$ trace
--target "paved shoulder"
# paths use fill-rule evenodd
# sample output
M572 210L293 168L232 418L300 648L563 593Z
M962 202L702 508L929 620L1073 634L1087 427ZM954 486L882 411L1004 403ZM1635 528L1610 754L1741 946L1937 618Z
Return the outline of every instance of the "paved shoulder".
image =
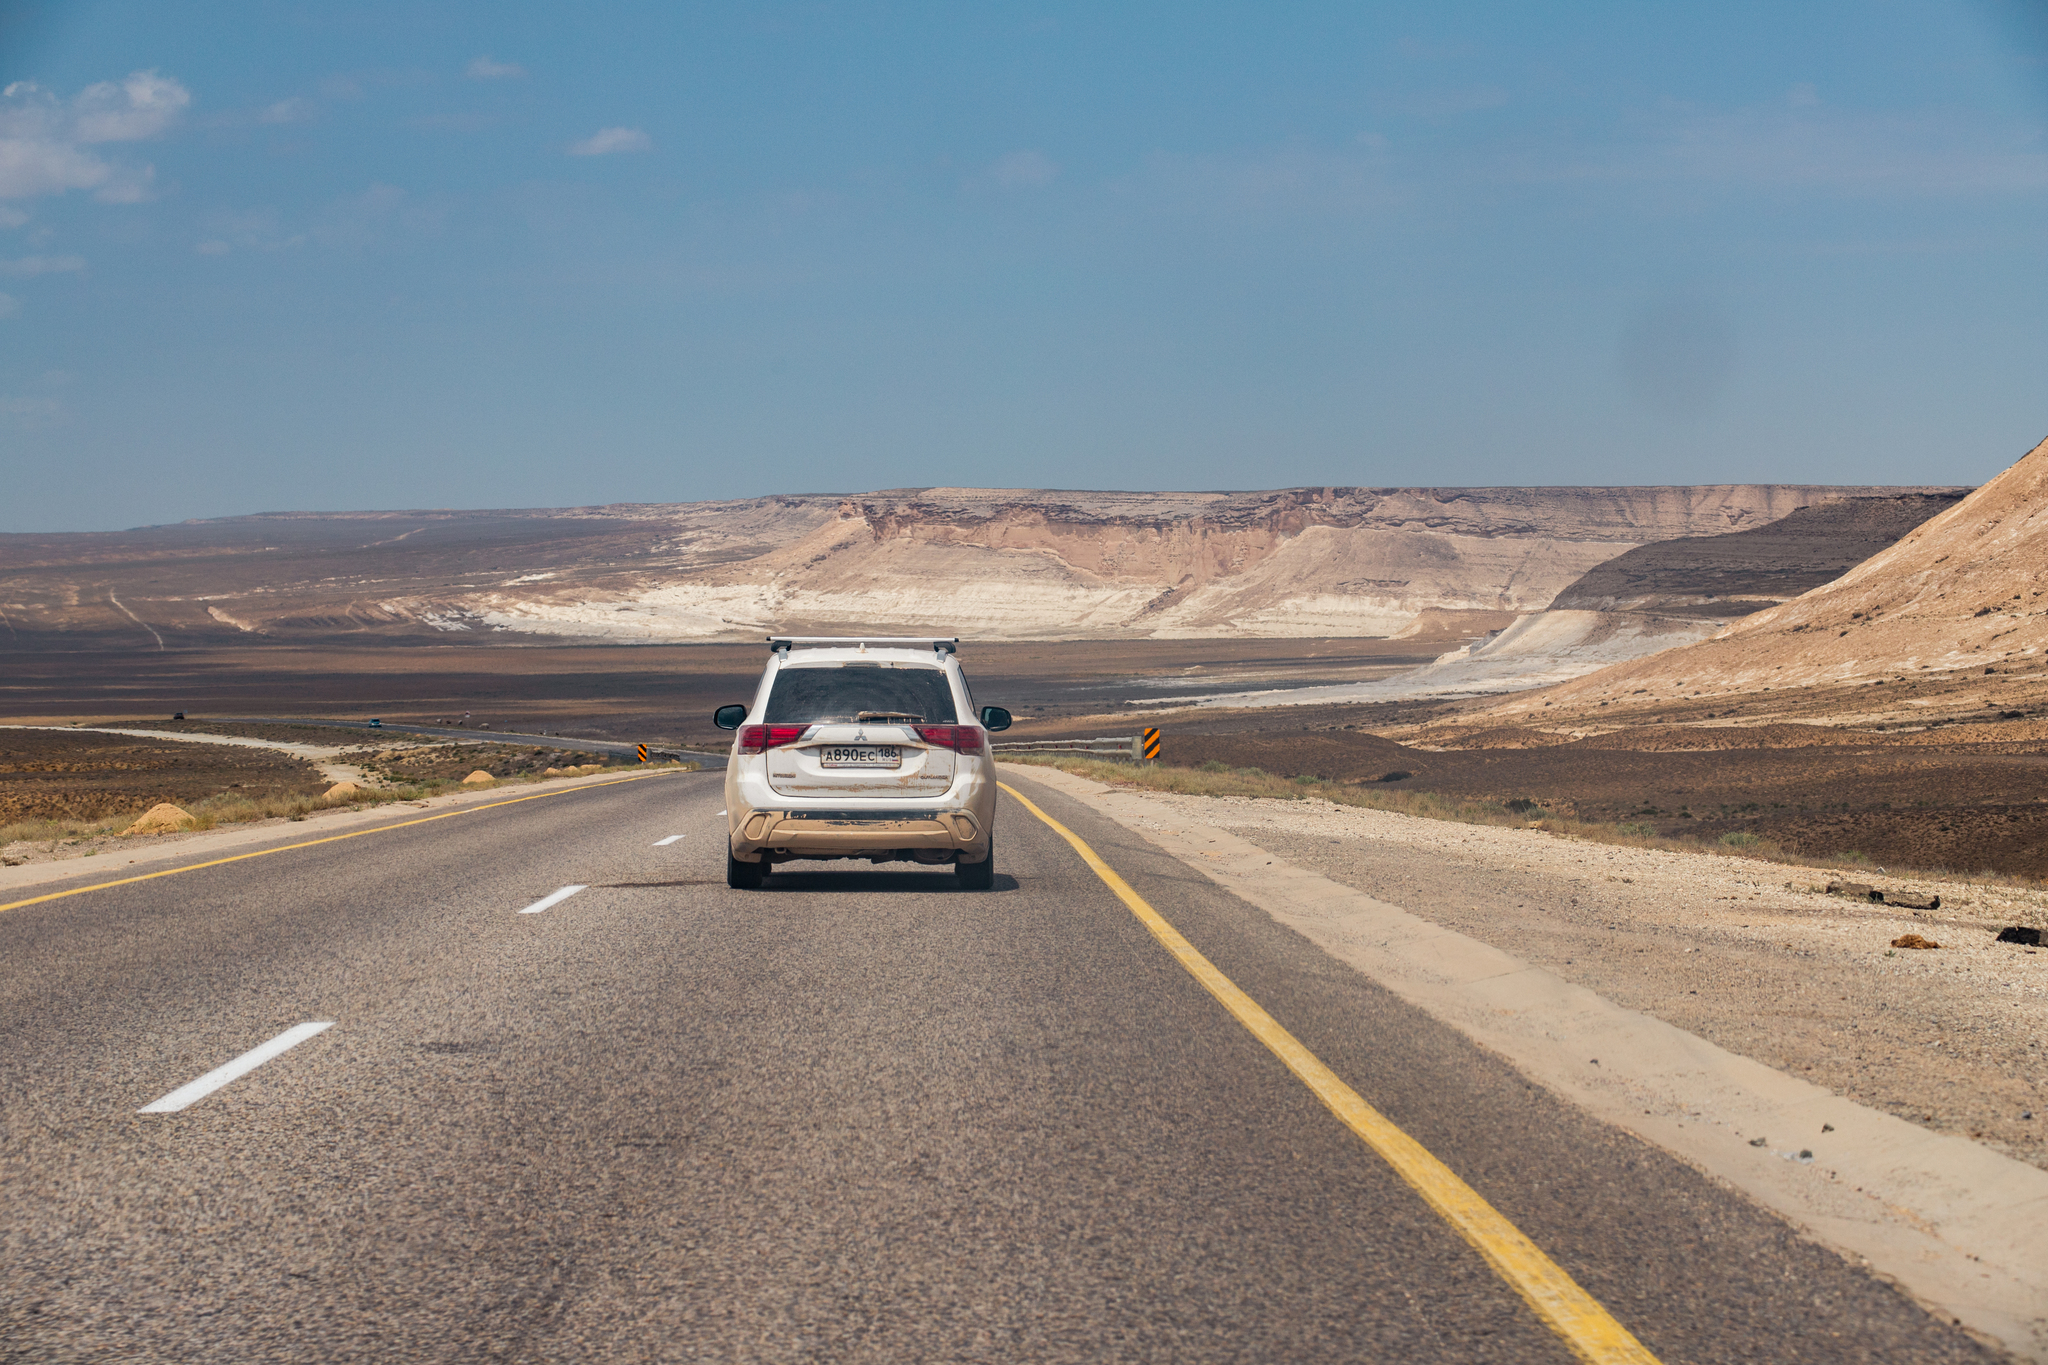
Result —
M1950 1318L1936 1319L1878 1279L1807 1240L1777 1216L1678 1159L1565 1101L1445 1023L1376 984L1302 933L1218 886L1211 874L1188 865L1218 860L1214 849L1173 855L1140 831L1013 766L1004 774L1079 830L1195 944L1365 1098L1481 1191L1662 1356L1689 1359L1753 1350L1770 1359L1831 1359L1859 1336L1874 1354L1978 1350ZM1225 855L1244 860L1232 882L1261 900L1260 880L1278 881L1296 871L1239 840Z

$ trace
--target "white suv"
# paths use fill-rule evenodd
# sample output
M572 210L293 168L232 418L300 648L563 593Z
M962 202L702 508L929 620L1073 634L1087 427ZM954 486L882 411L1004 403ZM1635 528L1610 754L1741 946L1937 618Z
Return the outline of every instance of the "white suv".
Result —
M976 709L952 639L769 637L770 659L752 705L719 707L715 719L720 728L738 731L724 779L729 831L727 882L733 888L756 888L775 864L793 860L859 859L952 865L963 889L987 890L993 886L993 819L997 787L987 733L1009 728L1011 715L998 706Z

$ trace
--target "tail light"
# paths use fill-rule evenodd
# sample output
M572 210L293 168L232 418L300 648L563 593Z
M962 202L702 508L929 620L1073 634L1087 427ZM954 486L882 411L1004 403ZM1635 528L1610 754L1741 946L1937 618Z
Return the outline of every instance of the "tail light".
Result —
M739 749L741 753L760 753L797 742L808 727L800 725L751 725L742 727L739 733Z
M963 754L980 754L986 751L984 734L980 726L916 726L919 737L929 745L951 749Z

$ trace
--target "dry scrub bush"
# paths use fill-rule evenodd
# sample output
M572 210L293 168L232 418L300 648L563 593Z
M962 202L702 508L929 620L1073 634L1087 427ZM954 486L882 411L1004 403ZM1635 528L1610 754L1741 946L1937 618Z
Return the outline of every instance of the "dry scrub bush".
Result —
M137 816L127 815L97 820L27 820L0 824L0 849L18 842L55 844L114 833L132 822Z
M343 796L285 796L251 797L238 792L214 796L189 807L194 818L188 829L203 830L223 825L246 823L281 817L290 820L302 820L312 813L419 799L460 784L438 782L414 786L375 789L362 788Z

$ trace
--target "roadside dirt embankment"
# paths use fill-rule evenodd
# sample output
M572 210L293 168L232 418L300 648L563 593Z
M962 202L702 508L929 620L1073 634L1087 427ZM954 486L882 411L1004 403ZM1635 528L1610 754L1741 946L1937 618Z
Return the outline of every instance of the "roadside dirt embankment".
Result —
M1878 734L1821 725L1643 727L1577 736L1525 727L1438 723L1403 729L1405 743L1326 720L1318 727L1251 729L1230 718L1206 730L1201 712L1162 719L1168 772L1212 766L1298 780L1312 794L1318 781L1371 800L1405 795L1507 805L1596 827L1619 842L1675 841L1748 847L1797 859L1842 860L1843 865L2048 879L2048 724L2031 732L2020 722L1909 734Z
M181 722L182 734L137 729L0 726L0 861L9 866L96 856L173 829L296 819L350 805L418 798L482 775L486 782L579 774L611 766L568 751L493 743L399 743L386 748L357 748L362 732L309 726Z

